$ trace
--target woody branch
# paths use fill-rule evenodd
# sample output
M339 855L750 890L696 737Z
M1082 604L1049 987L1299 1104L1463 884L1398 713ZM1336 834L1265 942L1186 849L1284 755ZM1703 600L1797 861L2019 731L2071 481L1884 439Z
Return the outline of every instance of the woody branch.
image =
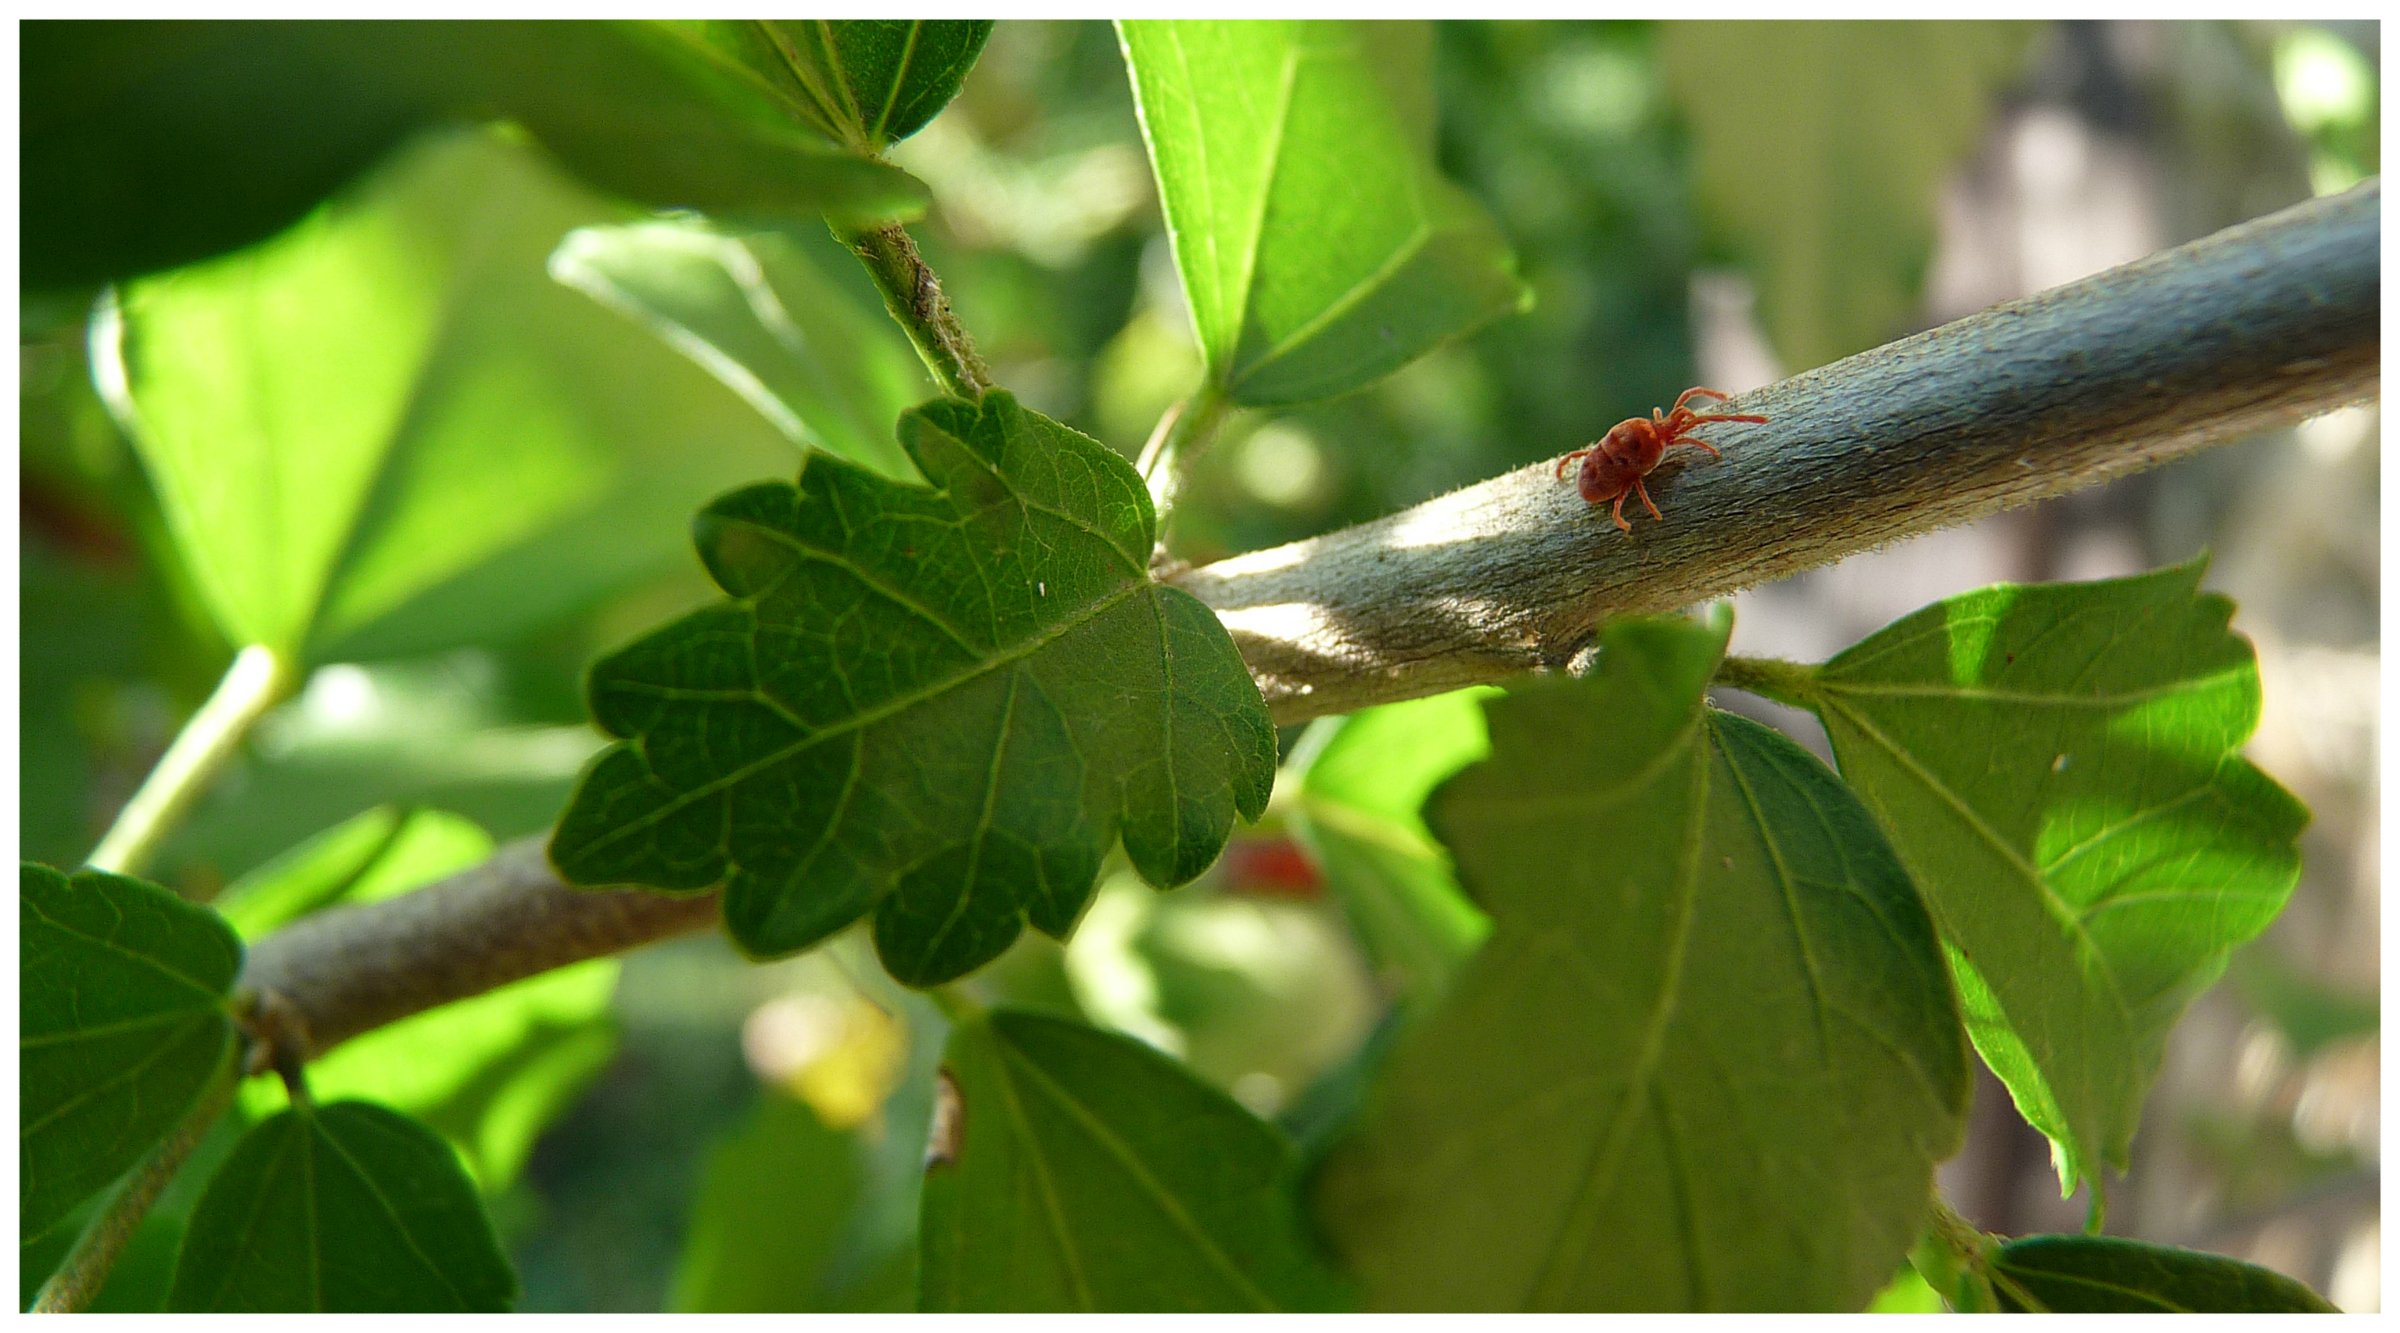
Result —
M1673 608L1838 560L1847 555L2101 482L2375 395L2379 352L2379 181L2310 202L2061 288L1996 308L1742 396L1724 410L1767 415L1768 424L1712 428L1723 462L1663 468L1648 480L1667 518L1622 534L1543 461L1370 523L1185 571L1173 580L1220 613L1282 724L1563 665L1604 616ZM702 927L714 919L715 898L575 890L561 883L531 839L415 894L313 915L257 944L245 980L295 1019L303 1059L373 1026L535 973Z

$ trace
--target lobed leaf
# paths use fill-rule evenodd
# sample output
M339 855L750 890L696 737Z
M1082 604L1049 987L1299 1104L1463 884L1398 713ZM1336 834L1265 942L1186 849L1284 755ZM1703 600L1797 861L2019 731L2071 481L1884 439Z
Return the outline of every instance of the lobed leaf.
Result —
M2019 1238L1999 1247L1991 1258L1991 1276L2003 1310L2110 1313L2211 1312L2219 1313L2340 1313L2337 1309L2303 1283L2266 1268L2214 1254L2113 1237L2090 1235L2048 1235Z
M2304 807L2237 752L2258 721L2259 685L2251 646L2229 630L2230 601L2198 590L2201 561L2132 578L2074 585L1997 586L1944 601L1899 620L1824 664L1803 691L1824 723L1845 779L1873 812L1930 904L1950 950L1971 1037L2029 1121L2053 1140L2062 1184L2069 1192L2104 1162L2122 1168L2168 1033L2192 998L2218 979L2231 949L2259 933L2280 911L2296 879Z
M1320 1184L1319 1215L1375 1309L1859 1309L1889 1280L1915 1237L1931 1198L1933 1165L1960 1145L1968 1090L1963 1044L1932 926L1907 877L1855 800L1818 762L1776 732L1706 707L1702 696L1731 627L1658 620L1610 623L1591 677L1535 683L1487 703L1491 756L1441 785L1426 814L1494 928L1437 1007L1400 1033L1354 1140L1335 1148Z
M228 998L242 959L241 944L220 917L144 880L89 869L69 876L45 865L20 863L20 1239L29 1243L66 1219L77 1207L145 1157L183 1117L227 1058L234 1033Z
M1994 95L2015 77L2037 28L2022 22L1683 22L1659 26L1660 63L1692 132L1697 190L1710 216L1743 254L1757 288L1760 319L1785 364L1798 370L1818 366L1906 333L1917 309L1932 249L1940 184L1974 147L1994 108Z
M1295 1153L1281 1134L1168 1058L1131 1039L1058 1019L1002 1010L962 1025L952 1035L947 1064L957 1095L955 1142L937 1142L924 1187L922 1308L931 1311L1254 1311L1331 1309L1340 1302L1339 1284L1310 1251L1297 1204Z
M371 1103L352 1101L287 1110L251 1128L212 1178L189 1222L167 1308L183 1312L371 1312L502 1311L514 1303L518 1287L472 1183L443 1139L412 1119Z
M746 73L796 120L861 154L872 155L918 131L954 97L992 30L992 21L820 20L689 21L673 25L683 35Z
M1274 20L1270 21L1126 21L1118 26L1172 244L1209 377L1235 404L1283 404L1334 396L1363 386L1449 340L1524 306L1531 292L1518 281L1507 244L1482 208L1439 176L1431 163L1430 120L1421 86L1394 91L1387 81L1394 66L1422 71L1431 30L1399 24Z
M1088 900L1102 854L1121 837L1134 866L1153 885L1174 886L1197 876L1221 852L1236 812L1255 819L1271 786L1276 742L1261 698L1224 629L1201 603L1148 577L1154 518L1140 479L1119 455L995 392L978 405L936 400L902 418L902 443L933 489L902 487L835 463L810 467L799 484L754 486L717 500L697 520L701 555L730 597L596 662L589 685L594 719L618 738L589 770L551 842L552 859L571 881L693 890L724 883L726 919L737 941L760 956L801 950L871 911L878 951L894 976L917 986L955 978L996 956L1027 925L1063 938Z
M228 637L313 661L418 652L492 640L555 621L671 564L681 517L727 486L789 464L790 447L733 396L634 328L547 279L543 264L562 234L613 212L519 146L470 134L421 144L290 233L254 250L128 286L96 353L103 384L156 485L169 530L211 613Z
M795 443L830 452L898 481L916 478L893 436L893 422L933 388L919 359L885 313L853 300L810 264L793 237L773 232L732 237L692 221L657 221L577 229L568 235L549 260L551 276L635 320L742 397Z

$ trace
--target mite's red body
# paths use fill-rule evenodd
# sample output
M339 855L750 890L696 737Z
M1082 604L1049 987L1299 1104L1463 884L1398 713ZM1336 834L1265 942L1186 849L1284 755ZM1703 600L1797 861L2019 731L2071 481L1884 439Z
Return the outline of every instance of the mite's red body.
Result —
M1593 505L1614 500L1613 515L1616 525L1629 533L1631 526L1621 511L1627 495L1637 496L1656 520L1662 518L1641 480L1658 465L1666 449L1679 444L1698 448L1720 457L1717 448L1685 433L1704 423L1733 422L1765 423L1765 416L1738 414L1701 414L1686 405L1697 396L1729 401L1729 394L1697 386L1686 390L1666 413L1654 409L1651 418L1632 417L1615 425L1597 442L1568 454L1558 461L1556 472L1563 479L1568 463L1581 460L1576 480L1580 495Z

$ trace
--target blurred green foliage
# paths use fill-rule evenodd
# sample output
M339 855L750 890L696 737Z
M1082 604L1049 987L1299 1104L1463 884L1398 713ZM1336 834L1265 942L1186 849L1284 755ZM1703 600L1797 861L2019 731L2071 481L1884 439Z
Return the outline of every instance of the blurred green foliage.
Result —
M791 476L802 451L739 391L543 269L572 229L634 218L506 132L408 133L384 92L288 65L284 82L242 98L194 93L115 107L76 138L29 114L29 170L102 171L106 139L185 114L274 115L292 135L199 171L299 173L230 213L144 208L141 264L201 260L124 290L119 306L138 335L144 292L244 278L352 229L395 277L337 319L321 285L286 288L293 324L255 356L204 327L157 326L181 393L228 397L221 431L180 466L129 448L96 389L85 292L31 291L20 315L21 851L61 865L79 861L224 667L227 626L307 644L318 671L267 723L161 854L159 880L203 900L361 812L431 805L503 839L548 827L593 747L578 680L586 662L710 595L687 551L686 515L730 484ZM1977 89L1948 108L1933 168L1835 138L1837 188L1798 198L1754 182L1760 212L1734 221L1705 186L1713 111L1749 111L1754 135L1779 128L1773 86L1674 24L1448 23L1435 31L1430 112L1439 170L1494 218L1534 304L1344 397L1287 411L1240 413L1192 467L1173 534L1179 556L1199 560L1321 532L1573 447L1695 382L1694 274L1731 265L1774 291L1760 253L1821 254L1883 274L1873 324L1796 336L1769 310L1767 335L1794 369L1921 321L1923 235L1840 227L1841 208L1913 179L1911 205L1977 142L1977 116L2037 96L2086 115L2037 73L2058 65L2057 28L2033 38L2030 85L1978 58ZM650 1308L740 1286L683 1253L698 1209L771 1210L776 1193L723 1184L763 1125L805 1115L736 1036L761 1007L791 993L868 996L898 1018L906 1061L879 1116L846 1134L865 1200L813 1295L828 1304L900 1307L913 1280L915 1185L945 1026L922 1001L897 996L849 936L809 960L758 969L699 939L636 957L617 992L621 1051L513 1172L484 1180L532 1308ZM1101 23L1005 22L996 26L955 102L891 154L932 196L919 241L1003 386L1129 456L1202 373L1114 32ZM1273 869L1291 848L1271 819L1181 898L1112 885L1072 943L1027 940L979 979L993 1000L1080 1015L1176 1050L1204 1080L1294 1119L1342 1113L1358 1073L1344 1062L1391 993L1316 890ZM2353 27L2186 25L2170 40L2219 53L2144 75L2146 147L2228 197L2289 179L2331 189L2379 170L2377 69ZM382 363L395 383L341 503L311 489L273 499L314 535L331 599L252 600L194 561L195 494L223 481L209 467L228 440L320 450L362 367ZM239 1132L227 1124L143 1234L102 1304L155 1308L199 1184ZM239 552L278 577L298 558L297 539L252 517L207 537L211 559ZM810 221L766 244L798 250L872 315L866 288ZM148 145L131 160L177 167L110 187L185 199L192 174ZM2268 1000L2295 1032L2360 1032L2366 1017ZM125 269L68 253L52 269L71 285ZM1834 98L1844 53L1819 50L1806 65ZM427 355L427 326L469 330L443 355ZM1285 1010L1317 1014L1325 1030L1296 1035ZM603 1023L587 978L579 1022ZM914 191L879 173L860 190Z

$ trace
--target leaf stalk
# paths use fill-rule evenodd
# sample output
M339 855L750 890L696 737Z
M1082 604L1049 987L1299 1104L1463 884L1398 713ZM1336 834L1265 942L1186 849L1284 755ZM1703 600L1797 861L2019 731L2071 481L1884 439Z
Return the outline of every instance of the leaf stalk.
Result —
M1186 463L1206 445L1227 415L1231 405L1220 388L1212 381L1206 382L1162 416L1136 463L1148 490L1157 520L1159 548L1164 549L1168 521L1179 493Z
M929 370L949 394L977 403L992 386L991 376L953 310L939 280L924 261L912 237L898 222L869 228L848 229L834 223L833 232L863 263L882 296L888 311L907 334Z
M214 692L181 731L87 860L92 867L120 874L141 874L159 845L237 749L249 729L290 691L295 675L288 662L271 649L255 644L242 648Z
M150 1156L128 1176L85 1228L60 1266L40 1290L30 1310L34 1313L78 1313L89 1307L157 1199L232 1102L240 1080L238 1055L228 1054L192 1109Z

